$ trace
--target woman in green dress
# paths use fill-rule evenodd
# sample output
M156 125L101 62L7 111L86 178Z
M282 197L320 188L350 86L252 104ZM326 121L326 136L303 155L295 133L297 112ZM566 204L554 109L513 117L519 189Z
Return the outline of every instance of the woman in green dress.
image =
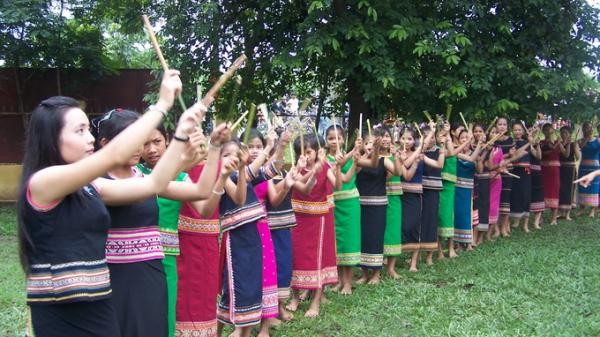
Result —
M326 131L327 159L332 163L336 163L336 156L344 155L346 162L341 168L341 173L350 179L349 181L342 184L342 188L334 192L335 209L334 211L336 235L337 260L339 280L338 288L341 294L348 295L352 293L352 268L360 263L361 243L361 234L359 194L355 184L356 178L356 161L352 158L357 148L343 155L341 150L344 146L344 131L339 125L333 126L332 124Z
M465 128L461 126L456 127L452 130L447 122L437 135L437 141L440 146L445 147L446 155L441 175L443 188L439 196L439 221L438 234L440 238L439 245L439 259L445 258L442 247L442 242L447 239L449 252L449 257L453 258L457 256L454 247L453 236L454 238L454 208L455 186L457 179L456 173L457 167L457 159L456 155L464 149L469 144L463 144L456 146L452 136L454 134L459 134Z

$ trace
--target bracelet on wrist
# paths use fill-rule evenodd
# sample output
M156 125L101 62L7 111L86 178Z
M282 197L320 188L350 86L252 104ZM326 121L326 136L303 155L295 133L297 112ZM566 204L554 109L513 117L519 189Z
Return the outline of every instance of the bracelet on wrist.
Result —
M163 116L163 118L165 118L167 117L167 113L166 111L159 108L155 105L150 105L148 108L148 110L152 110L160 112Z
M214 149L218 149L220 150L222 148L223 144L219 144L217 145L213 144L212 139L209 139L208 143L209 147L210 148Z
M224 187L221 191L217 191L214 189L213 188L212 193L216 194L217 195L223 195L225 192Z
M189 141L189 136L184 137L180 137L175 134L174 134L172 138L177 141L181 142L185 142L184 143Z

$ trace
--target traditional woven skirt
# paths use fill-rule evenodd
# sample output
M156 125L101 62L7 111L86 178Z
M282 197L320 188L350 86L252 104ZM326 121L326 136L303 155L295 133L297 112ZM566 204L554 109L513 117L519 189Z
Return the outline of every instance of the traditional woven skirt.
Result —
M520 167L515 167L512 173L520 177L519 179L513 179L513 183L510 202L510 216L514 218L520 218L528 215L531 202L531 176L528 168Z
M112 289L113 289L112 300L120 327L121 336L141 337L146 336L167 336L168 332L167 323L167 287L165 274L161 260L140 261L142 262L121 263L109 263Z
M490 181L489 174L481 175L476 178L478 180L477 189L478 198L477 199L477 205L479 221L477 228L478 231L487 232L489 228L490 199Z
M460 187L456 187L455 194L456 194L454 211L455 215L454 232L455 232L454 239L455 242L466 243L472 243L472 193L472 189Z
M588 187L584 187L578 184L578 195L577 200L579 205L586 206L595 207L599 205L600 182L600 178L596 177L593 181ZM598 160L582 160L579 169L579 178L589 173L599 169Z
M257 228L261 238L263 262L263 282L262 305L262 319L274 318L278 316L278 290L277 277L276 260L272 238L268 223L265 219L258 221Z
M178 281L176 255L169 255L165 254L165 256L162 262L166 277L167 287L167 312L168 332L168 336L170 337L174 336L175 331L176 317L177 285Z
M297 226L291 229L292 236L293 258L293 268L291 286L294 289L319 289L328 284L334 284L338 282L336 260L335 235L332 212L321 215L308 215L295 211Z
M120 332L115 310L111 298L101 300L86 302L88 301L46 305L31 305L30 310L33 333L27 337L54 337L77 336L85 337L124 336Z
M541 170L532 170L531 175L531 201L529 211L531 213L538 213L543 212L545 208L544 195L544 184L542 175Z
M510 200L512 188L513 178L507 175L501 175L502 181L500 199L499 213L502 215L510 215Z
M422 200L422 194L416 193L404 192L401 197L402 201L402 209L404 210L402 214L402 252L412 252L420 248L421 230Z
M360 265L364 268L378 269L382 267L383 261L384 236L386 225L386 221L387 205L361 205L361 260Z
M250 326L260 323L262 312L263 274L262 245L256 222L251 222L225 232L222 239L222 247L224 251L225 261L223 273L223 283L217 311L217 317L220 322L233 325L237 327Z
M178 283L176 318L176 336L196 336L217 337L217 304L216 299L219 293L220 283L220 272L219 265L223 258L220 254L218 234L211 234L191 233L180 231L179 235L180 243L180 253L177 257L177 265L179 278Z
M438 247L438 219L440 191L438 190L431 190L424 187L422 197L421 227L420 244L420 250L427 251L435 251Z
M335 207L334 211L335 219L335 225L337 248L337 265L342 266L355 266L360 263L361 243L361 226L360 222L361 216L361 209L358 197L349 199L335 200Z
M289 298L290 294L290 286L292 275L292 241L290 228L279 229L271 230L271 234L275 251L277 267L277 276L278 298L281 300L285 300Z
M560 166L548 166L542 165L542 173L544 189L544 200L546 208L554 209L558 208L559 202L560 176Z
M490 192L489 197L489 224L497 224L499 218L500 198L502 190L502 180L500 176L492 174L492 176L490 179L489 188Z
M454 238L454 210L455 188L455 183L443 180L443 189L440 193L439 198L439 222L438 235L443 238Z
M573 183L576 177L576 169L574 163L565 162L561 162L560 171L560 177L559 200L559 208L563 210L570 210L574 205L574 198L575 186Z
M384 256L396 256L401 254L402 248L401 244L402 220L402 203L400 195L388 195L388 202L386 216L386 224L384 238L384 248L383 250Z

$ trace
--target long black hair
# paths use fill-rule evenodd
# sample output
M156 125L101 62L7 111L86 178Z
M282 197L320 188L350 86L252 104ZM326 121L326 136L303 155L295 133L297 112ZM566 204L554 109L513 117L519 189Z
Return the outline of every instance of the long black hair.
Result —
M79 102L73 98L61 96L55 96L42 101L33 111L27 128L21 179L19 187L19 195L17 203L18 236L20 261L25 273L29 272L28 252L34 249L27 227L24 221L24 215L26 202L26 191L29 180L34 173L47 167L66 164L60 152L60 135L65 123L65 113L71 109L80 107Z

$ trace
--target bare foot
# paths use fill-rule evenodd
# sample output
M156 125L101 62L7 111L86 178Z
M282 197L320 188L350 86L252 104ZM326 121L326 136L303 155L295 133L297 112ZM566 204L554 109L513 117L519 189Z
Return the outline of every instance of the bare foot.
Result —
M365 275L361 276L356 282L356 284L365 284L368 280L367 276Z
M564 219L567 221L572 221L573 219L569 216L568 216Z
M304 301L308 298L309 294L309 290L302 290L299 295L299 297L298 295L299 301Z
M449 257L452 258L454 258L458 257L458 253L457 255L455 251L450 251L449 253Z
M525 233L529 233L530 231L528 227L529 226L525 226L523 229Z
M428 254L426 257L426 265L428 266L432 266L433 264L433 254Z
M304 316L308 318L314 318L318 316L319 315L320 307L319 303L316 303L312 302L308 310L306 311Z
M338 282L335 286L331 288L331 291L334 292L338 292L342 287L342 283L340 282Z
M268 318L267 320L270 326L272 327L276 327L282 324L282 320L281 320L277 318Z
M285 306L286 309L292 312L294 312L297 310L299 303L298 299L296 298L292 298L289 303Z
M380 283L380 276L378 275L374 275L368 282L367 284L370 285L376 285Z
M412 267L412 265L409 269L409 272L414 272L412 273L418 272L418 268L416 267Z
M345 284L342 288L339 293L342 295L351 295L352 293L352 288L351 284Z
M330 304L331 302L325 295L325 293L324 293L321 295L320 304Z
M294 317L294 315L288 311L286 309L284 306L280 306L279 309L279 317L280 317L282 321L287 322L291 321Z
M466 249L466 251L474 251L473 246L472 245L468 245Z
M443 252L440 252L438 255L438 260L442 260L446 258Z
M400 278L400 275L396 272L394 268L387 268L387 273L392 279L396 279L395 280Z

